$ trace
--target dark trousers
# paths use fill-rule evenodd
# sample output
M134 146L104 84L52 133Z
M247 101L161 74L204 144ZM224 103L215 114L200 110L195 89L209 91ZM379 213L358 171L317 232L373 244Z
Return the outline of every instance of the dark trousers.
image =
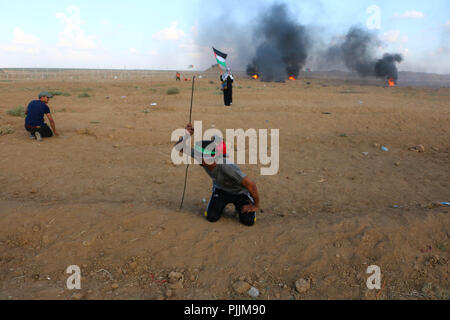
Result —
M25 123L25 129L33 135L37 132L39 132L42 138L46 138L54 136L53 135L53 133L49 126L45 123L41 126L37 127L33 127L27 126Z
M249 195L245 194L234 195L219 189L215 189L213 193L206 212L205 214L208 221L213 222L217 222L221 217L223 211L227 205L231 203L235 205L235 207L239 214L239 219L241 223L247 226L253 226L256 220L256 212L248 213L243 213L242 208L246 205L251 204L255 204L253 200Z
M225 106L229 106L231 105L233 101L232 96L232 90L233 89L229 88L223 91L224 93L224 102Z

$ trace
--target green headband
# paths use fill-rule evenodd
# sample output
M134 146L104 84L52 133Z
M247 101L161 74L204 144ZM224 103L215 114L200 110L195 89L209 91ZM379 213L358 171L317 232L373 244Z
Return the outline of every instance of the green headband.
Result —
M201 147L197 145L194 146L195 151L200 152L203 154L212 155L210 156L215 156L216 152L215 151L211 151Z

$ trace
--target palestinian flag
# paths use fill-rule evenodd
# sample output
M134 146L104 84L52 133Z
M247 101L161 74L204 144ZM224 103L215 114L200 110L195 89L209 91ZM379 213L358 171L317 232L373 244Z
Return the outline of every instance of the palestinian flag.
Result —
M227 69L226 60L228 55L217 50L213 47L214 52L217 62L219 65L219 66L225 70Z

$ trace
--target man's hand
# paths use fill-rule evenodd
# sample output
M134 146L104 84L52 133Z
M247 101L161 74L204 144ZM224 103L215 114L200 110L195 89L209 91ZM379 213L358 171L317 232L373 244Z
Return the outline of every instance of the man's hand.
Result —
M256 212L260 209L256 205L251 204L243 206L242 211L244 213L251 213Z
M259 207L260 199L258 190L255 183L247 177L246 177L242 180L241 184L248 190L250 194L253 198L255 202L253 205L253 203L249 203L248 205L243 206L242 211L243 213L247 213L256 212L260 209Z
M59 136L59 135L56 131L55 121L54 120L51 114L49 113L47 114L46 115L50 123L50 125L52 129L53 133L55 136Z
M192 124L188 124L185 129L188 131L191 136L194 134L194 126L193 128Z

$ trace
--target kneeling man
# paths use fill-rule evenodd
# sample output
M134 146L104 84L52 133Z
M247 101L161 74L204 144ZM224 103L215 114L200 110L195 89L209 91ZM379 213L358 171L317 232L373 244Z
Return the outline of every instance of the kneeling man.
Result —
M30 102L25 112L26 117L25 122L25 129L30 133L30 137L39 140L37 141L42 141L42 138L52 137L54 135L58 135L56 131L55 123L49 109L48 105L49 101L53 96L45 91L39 94L39 100L34 100ZM50 123L51 129L44 121L44 114L46 115Z

